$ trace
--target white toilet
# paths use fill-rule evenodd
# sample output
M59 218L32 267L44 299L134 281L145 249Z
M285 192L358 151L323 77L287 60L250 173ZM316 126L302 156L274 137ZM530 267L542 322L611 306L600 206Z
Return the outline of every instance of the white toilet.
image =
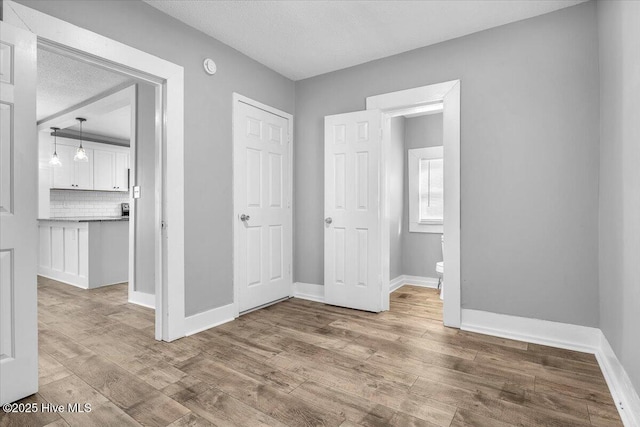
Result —
M436 271L438 275L438 287L440 290L440 298L444 300L444 284L443 280L444 270L444 261L441 261L436 263ZM442 235L441 238L441 245L443 256L444 258L444 235Z

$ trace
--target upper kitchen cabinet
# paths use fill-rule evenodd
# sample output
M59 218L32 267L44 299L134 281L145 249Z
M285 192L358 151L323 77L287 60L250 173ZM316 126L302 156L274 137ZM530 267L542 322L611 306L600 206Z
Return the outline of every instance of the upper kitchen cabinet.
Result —
M94 190L94 183L93 158L94 154L92 149L84 148L88 158L88 162L76 162L73 160L77 147L74 145L58 144L57 153L63 166L53 168L52 184L52 188L59 189L71 189Z
M51 188L56 189L90 190L105 191L128 191L130 147L122 147L107 144L84 142L84 147L88 157L88 162L77 162L73 160L76 151L77 145L67 141L62 141L58 138L57 152L63 166L52 168L52 175Z
M94 189L104 191L128 191L129 161L129 153L122 151L111 149L94 149Z
M115 174L115 182L116 191L128 191L129 185L130 157L129 152L117 152L115 159L115 168L114 166Z

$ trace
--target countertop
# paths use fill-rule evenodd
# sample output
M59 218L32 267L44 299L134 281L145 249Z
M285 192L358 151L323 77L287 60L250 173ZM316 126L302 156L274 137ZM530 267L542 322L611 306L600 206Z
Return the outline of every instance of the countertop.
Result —
M39 218L38 221L51 221L74 222L95 222L118 221L129 221L129 216L122 216L120 217L65 217L43 218Z

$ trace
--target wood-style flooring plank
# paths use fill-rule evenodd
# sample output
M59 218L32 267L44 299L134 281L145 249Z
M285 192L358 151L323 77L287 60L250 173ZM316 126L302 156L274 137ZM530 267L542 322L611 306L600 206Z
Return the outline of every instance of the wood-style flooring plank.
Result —
M201 333L169 343L154 340L154 311L127 302L127 283L85 291L44 277L38 279L40 393L24 400L60 403L91 402L91 413L41 414L0 414L0 426L170 426L174 427L251 426L394 426L489 427L528 426L621 426L620 419L597 362L592 355L446 328L442 324L442 303L436 290L405 285L390 295L391 311L371 313L296 299L289 299Z

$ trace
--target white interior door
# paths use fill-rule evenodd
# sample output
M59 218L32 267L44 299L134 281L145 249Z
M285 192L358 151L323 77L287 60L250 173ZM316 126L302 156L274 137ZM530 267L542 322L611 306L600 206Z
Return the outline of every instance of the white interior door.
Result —
M289 125L288 119L236 100L234 139L234 174L237 259L236 273L239 313L290 296L291 290L292 225L289 195L290 179Z
M380 166L382 114L378 109L325 117L325 213L324 270L325 300L328 304L376 312L381 311L381 247L379 191L380 187Z
M36 35L0 22L0 240L0 404L11 402L34 393L38 390L37 305L36 271L37 257L37 166L38 161L35 100L36 78Z

